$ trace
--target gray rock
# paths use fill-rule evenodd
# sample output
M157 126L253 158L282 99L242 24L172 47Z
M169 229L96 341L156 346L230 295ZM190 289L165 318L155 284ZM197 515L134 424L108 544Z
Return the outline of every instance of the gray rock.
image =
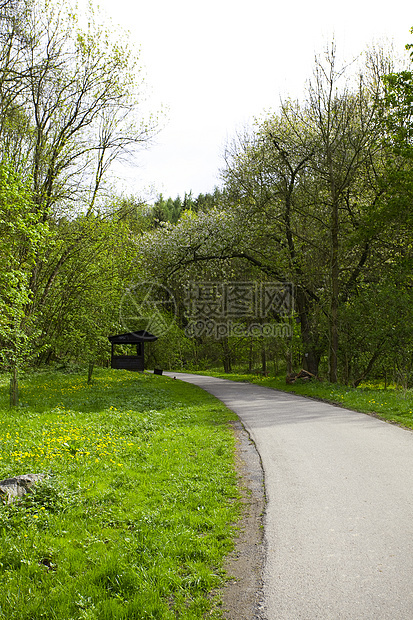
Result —
M25 474L0 481L0 499L5 503L11 504L16 499L25 495L36 483L44 478L44 474Z

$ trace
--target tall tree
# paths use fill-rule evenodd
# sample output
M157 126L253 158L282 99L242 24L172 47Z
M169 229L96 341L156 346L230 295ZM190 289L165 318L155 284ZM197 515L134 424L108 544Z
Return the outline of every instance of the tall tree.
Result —
M47 222L52 240L45 252L34 253L30 265L26 315L36 318L42 308L50 308L60 295L62 283L76 280L79 263L75 258L84 256L84 247L88 248L90 260L97 264L109 247L88 240L97 214L103 210L110 194L110 172L113 161L131 158L137 149L148 144L155 130L156 122L152 117L144 119L140 113L140 104L143 94L143 80L140 74L138 58L125 39L114 40L114 34L98 23L92 9L88 16L86 29L82 29L73 10L62 2L15 0L0 13L0 160L10 162L26 180L33 213L39 228ZM78 218L83 213L83 221L79 218L76 226L68 224ZM73 289L67 284L66 300ZM5 262L0 268L3 273Z
M315 263L321 260L318 254L323 252L322 239L316 236L322 216L319 212L316 218L310 217L311 207L308 200L303 200L304 188L308 181L310 165L315 153L316 137L298 117L303 112L298 104L287 101L281 107L279 115L271 115L258 125L252 135L244 134L227 154L224 175L230 200L235 206L240 222L248 213L248 223L254 224L255 235L248 250L244 252L245 259L259 267L264 274L278 280L292 282L296 288L296 308L300 322L303 347L303 364L312 374L317 374L320 352L320 344L314 323L311 318L313 304L319 299L317 276L312 270Z
M32 201L30 188L11 167L3 162L0 166L0 337L0 358L7 369L12 372L11 391L11 405L18 405L18 372L20 367L30 361L36 332L35 317L27 311L33 299L30 284L31 271L35 262L40 256L44 255L50 239L48 225L40 222Z
M330 241L330 285L331 289L330 314L330 380L335 383L338 377L339 315L341 268L340 264L344 238L354 226L360 226L359 192L363 183L360 177L374 173L374 163L382 149L381 131L382 89L379 82L373 91L361 73L356 88L350 88L346 82L346 67L338 68L335 46L326 52L324 60L317 58L313 81L310 83L308 109L310 120L318 137L318 147L316 156L311 161L315 173L324 186L324 200L328 210ZM344 85L340 84L344 78Z
M383 270L380 266L390 257L386 239L389 229L377 226L376 222L386 189L384 178L389 149L383 147L383 68L390 63L383 54L370 55L359 73L349 75L350 68L338 69L334 47L316 62L315 76L309 87L307 99L303 103L287 101L282 104L278 113L269 115L239 137L226 153L225 190L217 209L184 218L174 227L166 225L151 236L149 254L155 253L169 278L197 263L224 261L232 267L238 264L249 264L257 278L291 282L295 285L297 317L300 321L303 365L316 375L321 357L329 356L329 374L332 381L337 381L339 356L348 343L340 345L339 334L345 335L345 330L340 328L347 304L366 291L365 282L377 282ZM365 360L365 369L370 369L384 351L380 342L371 339L370 359Z

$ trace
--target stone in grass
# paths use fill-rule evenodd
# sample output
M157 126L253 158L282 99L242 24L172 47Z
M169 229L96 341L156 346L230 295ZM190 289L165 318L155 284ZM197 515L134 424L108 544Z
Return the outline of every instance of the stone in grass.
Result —
M44 474L25 474L0 481L0 500L4 503L11 504L14 500L23 496L30 491L31 487L44 478Z

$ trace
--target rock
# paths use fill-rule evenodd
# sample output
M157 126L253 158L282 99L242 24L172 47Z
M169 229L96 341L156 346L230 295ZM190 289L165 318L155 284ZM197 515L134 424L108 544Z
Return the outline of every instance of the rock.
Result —
M5 503L11 504L14 500L23 496L30 491L31 487L44 478L44 474L26 474L0 481L0 499Z

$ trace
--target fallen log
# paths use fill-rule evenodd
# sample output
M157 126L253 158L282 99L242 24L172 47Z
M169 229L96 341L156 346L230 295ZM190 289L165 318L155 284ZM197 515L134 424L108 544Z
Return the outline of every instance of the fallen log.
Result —
M312 380L317 380L317 377L313 374L308 371L302 369L297 373L291 373L287 375L286 379L286 383L289 384L293 384L295 383L297 379L303 381L301 382L306 382Z

